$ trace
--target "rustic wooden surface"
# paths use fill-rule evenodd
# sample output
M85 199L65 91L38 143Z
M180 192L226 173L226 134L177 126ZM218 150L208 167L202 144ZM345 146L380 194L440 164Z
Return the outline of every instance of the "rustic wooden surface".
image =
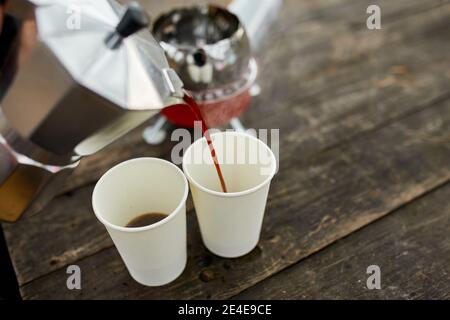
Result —
M448 297L448 273L445 264L450 258L445 227L449 224L450 135L450 1L395 0L377 1L319 0L286 0L279 19L267 35L266 43L258 54L262 92L242 119L249 128L280 128L280 170L272 185L260 243L252 253L240 259L223 259L212 255L202 246L192 204L188 204L188 265L182 276L171 284L158 288L143 287L131 279L104 228L96 220L92 212L90 199L94 183L108 168L121 161L138 156L154 156L169 158L173 143L169 141L152 148L142 141L140 128L93 157L86 159L55 200L43 211L12 225L2 225L24 299L61 298L144 298L153 299L170 298L444 298ZM385 288L376 292L365 292L365 268L370 264L379 264L386 273ZM78 264L82 271L82 291L69 291L66 287L66 265ZM369 4L379 4L382 10L382 30L372 31L366 28L366 9ZM202 281L200 275L206 269L215 275L209 282ZM156 12L153 1L146 7Z
M450 272L449 258L450 254L450 200L450 185L447 184L378 221L334 244L308 259L254 286L234 297L236 299L374 299L382 298L401 299L430 299L435 298L450 299L450 283L448 279ZM381 271L381 290L366 290L367 266L378 265Z

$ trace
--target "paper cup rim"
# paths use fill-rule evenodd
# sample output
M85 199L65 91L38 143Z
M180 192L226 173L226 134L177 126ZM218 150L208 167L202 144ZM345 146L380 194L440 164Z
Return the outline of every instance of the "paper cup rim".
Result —
M227 193L215 191L207 188L203 186L194 179L192 177L188 171L185 166L185 160L186 156L195 143L206 138L203 137L200 139L193 142L186 150L183 157L182 165L184 174L191 183L204 192L213 195L220 197L239 197L247 195L253 193L257 191L272 181L277 169L276 159L274 154L272 150L268 147L266 143L255 137L247 133L243 132L237 132L225 131L211 134L211 140L214 136L221 135L225 135L244 136L263 145L269 153L273 164L273 169L271 173L267 177L264 181L254 187L242 191L236 192L227 192Z
M157 228L165 224L169 221L174 218L175 215L181 211L182 206L186 203L188 195L189 189L188 183L186 177L181 169L174 164L166 160L161 159L152 157L142 157L140 158L136 158L124 161L114 166L104 173L101 177L97 182L94 188L92 196L92 205L94 213L97 218L101 223L110 228L116 230L129 233L134 233L141 232ZM98 209L94 200L100 184L101 184L102 180L113 172L120 169L122 167L134 162L150 162L163 164L173 168L179 173L182 178L184 186L184 193L180 202L174 210L167 215L167 217L153 224L148 225L148 226L132 228L127 227L119 226L110 222L98 213Z

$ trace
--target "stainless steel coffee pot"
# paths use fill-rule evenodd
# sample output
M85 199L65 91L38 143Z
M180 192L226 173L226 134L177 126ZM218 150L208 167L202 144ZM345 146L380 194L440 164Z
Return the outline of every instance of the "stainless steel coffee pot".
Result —
M82 157L96 152L146 120L166 106L180 102L183 95L183 84L175 72L169 66L162 49L148 30L149 17L135 2L124 7L114 0L14 0L9 3L3 25L0 50L0 221L15 221L26 212L33 212L41 209L54 195L64 178L75 168Z

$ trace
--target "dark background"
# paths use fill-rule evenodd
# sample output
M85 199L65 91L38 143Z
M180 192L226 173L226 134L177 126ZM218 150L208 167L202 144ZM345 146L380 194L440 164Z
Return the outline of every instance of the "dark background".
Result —
M13 268L6 245L2 227L0 225L0 300L11 299L20 299L20 296L17 282Z

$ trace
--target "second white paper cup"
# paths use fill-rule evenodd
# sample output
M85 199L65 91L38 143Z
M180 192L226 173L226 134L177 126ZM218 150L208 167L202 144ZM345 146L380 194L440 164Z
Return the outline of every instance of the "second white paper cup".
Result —
M189 182L204 244L210 251L219 256L230 258L242 256L250 252L258 243L271 180L276 172L276 158L270 148L260 140L244 133L232 132L221 132L211 136L229 193L222 193L219 179L212 160L206 139L197 139L186 151L183 158L183 170Z
M92 199L93 209L98 219L104 224L132 277L139 283L149 286L158 286L166 284L177 278L185 268L187 257L186 232L186 201L188 193L188 185L185 177L180 169L170 162L154 158L139 158L124 162L114 167L104 174L95 187ZM148 226L136 228L125 227L131 220L144 213L163 213L169 215L165 219Z

